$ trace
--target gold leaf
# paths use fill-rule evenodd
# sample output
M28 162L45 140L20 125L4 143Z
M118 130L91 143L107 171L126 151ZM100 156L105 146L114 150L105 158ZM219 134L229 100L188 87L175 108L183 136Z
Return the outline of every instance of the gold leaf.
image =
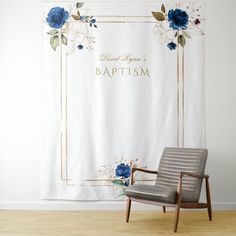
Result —
M77 15L72 15L73 19L76 20L80 20L80 17Z
M152 12L152 14L155 18L157 21L164 21L165 19L165 17L163 13L161 12Z
M164 4L162 4L161 6L161 10L164 14L166 10Z

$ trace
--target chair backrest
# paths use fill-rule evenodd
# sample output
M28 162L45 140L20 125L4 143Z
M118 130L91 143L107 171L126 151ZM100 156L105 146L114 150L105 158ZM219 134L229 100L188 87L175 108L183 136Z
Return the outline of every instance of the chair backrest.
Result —
M207 149L187 148L165 148L162 155L158 169L158 173L156 181L156 185L163 187L177 188L178 184L179 174L180 171L190 172L202 175L204 174L207 157L208 153ZM202 179L186 176L184 176L183 181L182 189L186 191L192 192L192 200L195 201L199 200L202 182Z

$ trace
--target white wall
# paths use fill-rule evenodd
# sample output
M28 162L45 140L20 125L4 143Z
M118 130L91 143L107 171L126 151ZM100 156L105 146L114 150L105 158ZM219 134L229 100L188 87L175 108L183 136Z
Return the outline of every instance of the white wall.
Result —
M41 41L40 24L41 4L39 0L0 0L0 132L0 209L19 209L24 208L33 209L123 209L125 204L97 202L84 204L72 202L64 202L44 201L39 199L39 178L40 144L42 136L42 127L41 120L43 108L42 96L43 89L40 77L40 63ZM235 185L236 173L236 73L236 45L235 41L236 35L235 18L236 0L206 0L207 4L206 9L206 109L207 144L209 151L209 157L207 171L210 175L210 181L212 192L212 199L215 209L236 209L236 189Z
M206 11L207 20L206 25L206 108L207 146L209 150L208 171L211 177L212 194L213 202L222 204L226 208L231 206L236 210L236 186L235 182L236 176L236 92L236 42L235 44L236 30L234 16L234 11L236 7L236 0L206 0L207 4Z

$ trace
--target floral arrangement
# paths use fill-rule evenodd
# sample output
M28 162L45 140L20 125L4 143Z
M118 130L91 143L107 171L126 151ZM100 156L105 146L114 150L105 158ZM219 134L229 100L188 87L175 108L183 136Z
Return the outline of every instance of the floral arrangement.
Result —
M60 43L67 46L67 54L71 53L76 49L81 50L85 48L85 45L88 50L93 50L92 44L95 43L94 38L90 36L90 33L88 27L92 27L97 28L96 19L92 16L86 16L81 14L81 9L84 4L78 2L69 7L68 11L61 7L55 7L51 8L47 15L46 20L47 24L52 28L47 34L51 35L50 42L51 48L55 51L60 44Z
M186 5L181 5L180 3L167 10L164 4L161 5L161 10L156 12L152 12L152 14L157 21L157 23L154 28L153 32L160 42L161 43L167 43L167 47L171 50L175 50L178 44L183 47L186 45L186 39L192 38L192 35L203 35L203 32L200 27L202 20L200 15L199 10L201 6L196 6L193 2Z
M123 198L124 196L124 192L125 188L129 186L131 172L131 168L140 166L139 161L138 159L128 161L127 159L122 156L119 158L115 158L113 162L111 164L103 166L99 169L99 176L103 179L108 179L112 185L112 190L114 194L115 198ZM144 175L140 172L137 176L138 179L144 179Z

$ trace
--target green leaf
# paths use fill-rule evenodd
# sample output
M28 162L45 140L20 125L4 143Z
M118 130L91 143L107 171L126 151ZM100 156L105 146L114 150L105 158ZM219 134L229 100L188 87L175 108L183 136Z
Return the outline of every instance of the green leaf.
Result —
M124 183L120 180L112 180L112 183L119 186L124 186Z
M59 39L58 35L54 35L56 36L52 36L50 39L50 44L54 51L55 51L57 47L59 44Z
M50 35L55 35L59 33L59 31L55 29L53 29L48 32L46 33Z
M81 3L77 2L76 5L77 8L81 8L84 4L85 3Z
M183 35L188 38L192 38L191 37L190 33L186 31L182 31Z
M61 36L61 40L64 45L67 45L68 41L66 37L62 34Z
M80 16L74 15L72 15L73 19L78 20L80 20Z
M78 9L77 14L79 17L80 19L80 11Z
M161 10L164 14L166 10L164 4L162 4L161 6Z
M125 188L122 188L120 192L119 197L124 197L125 195Z
M161 12L152 12L152 14L155 18L157 21L164 21L165 19L165 17L163 13Z
M178 38L178 43L183 47L184 47L186 43L186 39L185 39L184 35L179 35Z

